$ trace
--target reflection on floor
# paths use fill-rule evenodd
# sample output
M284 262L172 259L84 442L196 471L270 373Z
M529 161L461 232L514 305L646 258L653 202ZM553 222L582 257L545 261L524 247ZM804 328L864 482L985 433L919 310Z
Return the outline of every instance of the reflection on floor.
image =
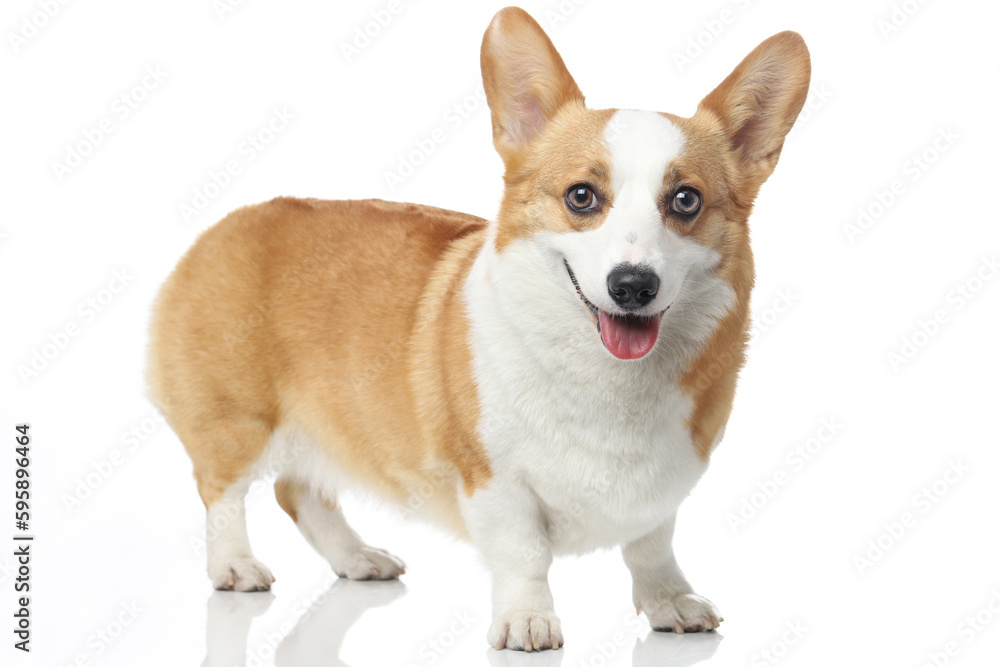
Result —
M340 649L349 630L367 610L389 604L406 594L406 586L398 580L371 582L337 579L279 642L273 656L274 664L280 667L312 667L316 665L347 666L339 657ZM207 601L207 655L201 667L235 667L254 663L269 664L270 660L260 661L258 655L248 659L248 640L253 619L265 614L276 597L270 592L246 593L214 591ZM644 639L636 639L632 652L632 667L687 667L711 659L723 638L718 632L688 634L681 636L669 633L650 632ZM484 649L487 663L492 667L558 667L562 664L565 650L530 653ZM596 666L612 664L610 655L601 657L599 646L590 663Z
M349 629L368 609L387 605L407 592L405 585L398 580L366 582L337 579L325 592L318 603L301 617L292 631L279 642L274 657L274 664L282 666L315 665L320 656L324 665L336 666L347 665L339 659L340 648ZM207 655L202 667L231 667L247 664L247 642L252 620L266 612L275 598L271 592L243 593L228 591L214 591L207 601Z

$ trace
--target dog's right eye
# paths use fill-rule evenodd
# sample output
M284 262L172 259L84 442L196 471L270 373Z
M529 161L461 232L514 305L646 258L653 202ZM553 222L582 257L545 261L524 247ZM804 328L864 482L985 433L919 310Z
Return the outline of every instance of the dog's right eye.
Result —
M593 210L597 207L598 199L592 188L585 184L577 184L570 187L566 194L565 199L568 207L575 212L585 212Z

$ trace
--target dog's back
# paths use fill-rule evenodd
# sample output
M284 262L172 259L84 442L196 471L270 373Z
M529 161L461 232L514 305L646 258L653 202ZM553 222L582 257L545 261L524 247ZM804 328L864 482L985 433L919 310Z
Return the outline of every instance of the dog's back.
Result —
M164 286L154 312L149 370L152 394L188 450L202 497L207 507L259 460L278 426L294 424L319 440L341 446L333 454L349 469L381 484L391 497L412 486L425 462L436 457L426 448L455 440L422 438L416 413L442 411L435 424L476 419L474 414L458 415L473 397L457 395L453 383L445 389L440 364L468 353L450 341L461 340L463 323L452 316L464 277L482 241L485 222L476 217L429 207L372 200L338 202L281 198L263 204L242 208L205 232L188 252ZM413 382L420 384L422 397L413 396ZM468 461L469 474L475 475L476 461ZM469 453L455 452L456 457L469 459Z

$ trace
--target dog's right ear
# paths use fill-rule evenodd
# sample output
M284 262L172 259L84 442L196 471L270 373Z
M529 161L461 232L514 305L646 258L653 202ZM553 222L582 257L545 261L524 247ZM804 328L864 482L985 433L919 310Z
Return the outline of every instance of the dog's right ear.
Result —
M571 103L583 104L584 98L549 38L535 20L525 11L516 7L507 7L496 14L485 33L481 49L481 63L484 87L491 112L494 144L506 164L511 157L524 149L564 104Z

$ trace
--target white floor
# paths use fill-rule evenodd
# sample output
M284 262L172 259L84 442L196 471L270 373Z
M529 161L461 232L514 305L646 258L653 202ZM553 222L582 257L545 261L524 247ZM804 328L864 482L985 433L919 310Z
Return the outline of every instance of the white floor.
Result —
M550 575L567 642L563 650L532 655L488 649L485 637L489 621L488 578L472 549L421 525L405 524L387 509L346 499L346 512L369 542L389 549L407 561L408 572L397 582L355 582L337 579L300 536L263 483L253 487L248 504L251 539L257 556L272 568L278 580L271 593L212 592L201 551L203 513L188 473L189 464L173 434L163 427L73 511L47 503L46 511L62 525L54 534L40 521L34 575L37 580L33 664L58 665L330 665L423 667L433 665L564 665L568 667L619 665L771 665L922 664L955 640L963 665L980 666L1000 653L1000 577L995 523L979 522L987 496L995 498L994 482L985 470L974 470L887 550L881 560L860 572L853 560L891 517L854 500L900 497L891 480L882 489L842 488L851 501L826 495L829 483L820 469L780 490L758 516L734 533L725 516L740 502L725 477L736 472L737 449L718 453L718 474L711 471L683 508L678 533L679 557L695 587L718 604L726 619L718 633L677 635L655 632L631 609L629 576L616 550L557 560ZM979 612L982 630L961 625ZM46 452L40 452L35 465L53 469ZM68 478L53 499L74 491ZM40 429L37 441L55 435Z

